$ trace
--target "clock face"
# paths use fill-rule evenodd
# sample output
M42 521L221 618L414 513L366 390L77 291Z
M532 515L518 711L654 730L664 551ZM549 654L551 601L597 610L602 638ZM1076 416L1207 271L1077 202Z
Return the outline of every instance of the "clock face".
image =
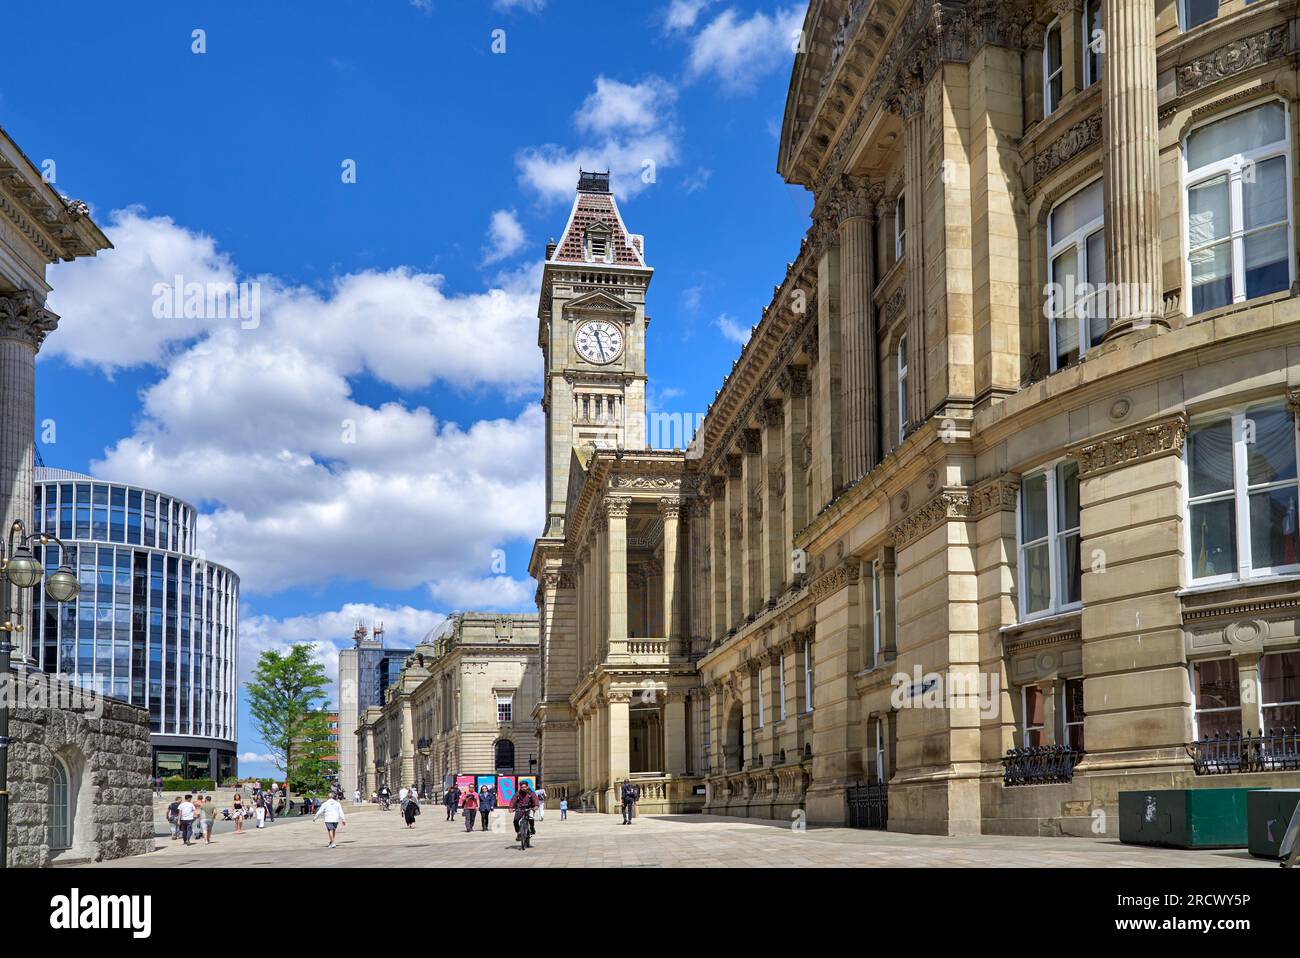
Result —
M614 361L621 354L623 347L623 333L614 323L604 320L596 320L584 324L577 330L576 347L579 354L591 363L604 364Z

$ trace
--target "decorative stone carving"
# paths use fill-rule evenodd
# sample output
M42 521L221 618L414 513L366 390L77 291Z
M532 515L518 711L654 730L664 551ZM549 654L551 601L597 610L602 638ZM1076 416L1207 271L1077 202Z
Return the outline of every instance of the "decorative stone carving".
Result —
M761 405L758 418L762 426L773 427L781 426L784 421L784 404L782 400L776 399L766 399Z
M897 546L902 547L914 541L949 519L968 519L973 504L969 491L963 487L946 487L945 489L894 526L891 535Z
M675 476L659 475L655 476L614 474L610 479L610 488L663 489L680 489L682 485L682 476Z
M709 492L713 499L720 502L724 499L726 490L727 477L719 475L713 475L708 478Z
M1188 433L1187 423L1180 415L1160 422L1145 424L1073 447L1070 453L1079 461L1079 478L1086 478L1141 461L1180 452Z
M810 386L810 379L807 366L789 365L782 374L780 384L782 391L792 398L801 398L808 395Z
M976 485L971 489L971 504L968 518L975 520L980 519L996 511L1014 511L1020 484L1018 478L1011 476L1001 476Z
M762 452L761 431L759 428L745 428L742 432L742 447L745 454L750 455L756 455Z
M1289 26L1280 25L1257 34L1233 41L1203 56L1176 67L1177 93L1192 91L1284 56L1287 51Z
M900 284L894 292L881 308L881 314L880 325L885 328L890 327L904 310L906 303L906 297L905 284Z
M12 293L0 294L0 338L18 339L38 351L47 335L57 327L60 317L43 306L31 290L19 290Z
M1071 127L1034 157L1034 179L1037 184L1057 169L1095 144L1100 144L1102 139L1102 113L1096 113L1082 120Z
M728 479L741 479L743 470L743 458L740 454L732 453L726 454L727 476Z
M678 497L664 497L658 500L658 506L659 510L665 517L680 518L683 510L683 500Z
M860 577L861 571L859 562L850 558L849 560L839 563L813 581L810 587L811 594L815 602L820 602L844 588L857 583Z
M607 497L604 502L606 516L610 518L627 518L632 500L627 497L616 496L614 497Z

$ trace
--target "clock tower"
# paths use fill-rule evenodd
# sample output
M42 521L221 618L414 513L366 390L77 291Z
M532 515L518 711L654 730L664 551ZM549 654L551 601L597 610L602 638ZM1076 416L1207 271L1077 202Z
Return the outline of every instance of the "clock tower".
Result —
M645 449L646 327L645 299L653 271L646 263L643 236L628 233L610 186L609 174L580 172L575 200L560 241L548 243L539 304L539 345L543 352L545 373L543 401L547 424L547 513L544 537L563 537L571 460L575 451L585 460L593 449Z

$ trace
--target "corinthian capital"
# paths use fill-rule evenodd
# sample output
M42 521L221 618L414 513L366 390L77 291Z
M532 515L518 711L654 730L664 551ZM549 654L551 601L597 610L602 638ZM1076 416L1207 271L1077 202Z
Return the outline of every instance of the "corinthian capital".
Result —
M876 204L883 194L883 181L870 181L867 177L845 174L840 177L835 191L832 196L832 207L837 223L842 224L851 219L864 217L869 218L873 215Z
M18 290L12 293L0 293L0 338L16 339L32 346L33 350L39 350L46 335L57 327L59 317L41 304L31 290Z
M631 502L631 499L627 497L607 497L605 501L606 516L610 518L625 518L628 514Z

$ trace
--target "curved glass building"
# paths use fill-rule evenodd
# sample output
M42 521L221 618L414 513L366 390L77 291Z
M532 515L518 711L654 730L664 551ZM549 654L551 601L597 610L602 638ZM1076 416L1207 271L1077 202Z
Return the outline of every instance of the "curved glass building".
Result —
M82 590L77 600L59 607L38 590L32 613L32 654L39 669L150 710L154 775L225 779L236 775L238 575L205 559L195 546L196 510L189 503L148 489L100 480L66 470L38 467L35 471L32 531L56 535L66 545L68 564L77 571ZM59 548L51 543L42 559L49 571L60 565Z

